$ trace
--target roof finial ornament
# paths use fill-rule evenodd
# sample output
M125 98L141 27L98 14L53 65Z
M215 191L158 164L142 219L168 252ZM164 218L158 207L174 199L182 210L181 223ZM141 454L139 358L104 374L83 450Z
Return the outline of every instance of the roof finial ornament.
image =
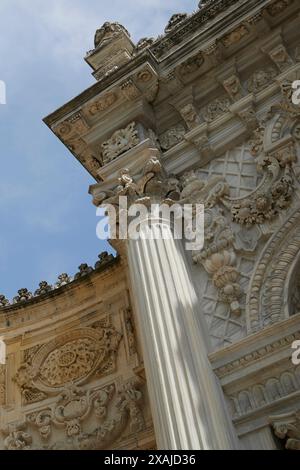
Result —
M173 30L174 26L175 27L183 21L188 17L188 14L186 13L178 13L172 15L165 29L165 33L168 33Z
M124 27L120 24L116 22L105 22L102 26L101 28L100 28L96 31L94 40L95 48L99 48L101 45L101 47L110 42L115 38L117 38L121 32L125 32L130 38L130 35L126 28Z
M200 8L204 6L209 3L211 3L215 0L200 0L198 6Z

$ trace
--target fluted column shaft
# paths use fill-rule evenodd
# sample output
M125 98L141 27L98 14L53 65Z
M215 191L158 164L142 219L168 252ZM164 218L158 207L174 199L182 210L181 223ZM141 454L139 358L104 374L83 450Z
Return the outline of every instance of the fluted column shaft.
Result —
M207 347L208 337L204 318L199 308L199 302L191 280L182 241L171 237L167 239L141 239L128 241L128 258L130 273L132 280L140 330L143 342L143 351L152 411L158 447L162 449L238 449L238 441L228 413L221 388L213 372L207 356L208 351ZM172 230L164 225L164 230ZM162 222L158 227L162 230Z

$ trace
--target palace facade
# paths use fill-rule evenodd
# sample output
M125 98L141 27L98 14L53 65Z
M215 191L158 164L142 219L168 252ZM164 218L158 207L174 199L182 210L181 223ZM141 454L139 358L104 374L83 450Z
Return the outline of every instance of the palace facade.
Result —
M23 288L12 302L0 296L0 335L6 343L6 365L0 365L0 449L300 449L300 366L292 360L294 342L300 339L300 107L292 103L292 83L300 78L300 7L299 0L203 0L194 14L174 14L159 39L143 38L135 45L125 27L117 23L106 23L96 32L94 47L85 58L97 82L44 120L47 125L95 180L88 190L95 206L117 205L120 194L131 203L205 204L205 241L203 250L186 251L184 241L172 237L168 239L111 240L118 256L102 253L94 268L83 263L74 277L62 273L54 287L42 282L34 295ZM157 222L163 230L164 219Z

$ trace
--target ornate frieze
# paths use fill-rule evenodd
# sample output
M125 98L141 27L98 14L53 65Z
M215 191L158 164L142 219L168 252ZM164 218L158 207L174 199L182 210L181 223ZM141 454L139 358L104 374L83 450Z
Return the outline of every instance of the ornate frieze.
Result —
M182 42L186 37L191 35L196 30L209 21L213 19L222 11L232 5L236 4L240 0L217 0L219 1L206 2L202 6L200 3L200 10L190 17L190 22L181 22L171 31L164 37L155 42L151 47L151 50L157 58L161 57L167 52L169 52L170 48L177 44Z
M78 438L79 448L82 450L88 450L105 449L114 440L121 435L129 422L130 432L135 433L141 432L145 426L144 419L140 406L143 396L142 392L139 389L139 384L135 381L123 385L118 393L118 400L114 414L110 417L101 425L89 433L83 434Z
M81 136L89 130L89 126L82 112L76 112L71 116L57 126L56 126L54 130L56 134L64 140L64 139L68 138L71 134L74 135Z
M34 449L37 444L33 440L29 432L32 427L38 429L43 449L55 450L66 447L68 442L68 448L75 450L97 450L104 449L113 444L126 431L128 435L140 432L146 427L141 407L143 399L143 393L141 389L141 382L136 379L132 379L119 385L113 383L94 390L87 390L71 385L67 386L54 403L47 407L27 414L25 422L17 428L23 431L19 436L26 445L20 444L20 450ZM65 437L63 442L53 438L53 433L60 429L64 431ZM16 443L11 439L4 442L7 448L12 448ZM91 423L87 427L90 431L84 431L85 427L92 419L96 424L91 432ZM9 430L9 437L14 437L13 431Z

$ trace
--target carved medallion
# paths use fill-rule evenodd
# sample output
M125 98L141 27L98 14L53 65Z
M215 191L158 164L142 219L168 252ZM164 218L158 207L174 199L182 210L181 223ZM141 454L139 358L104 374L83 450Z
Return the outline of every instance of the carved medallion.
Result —
M99 329L85 328L76 330L61 336L43 346L26 359L19 369L15 377L15 380L21 389L23 397L26 403L39 401L47 397L47 394L64 389L66 384L77 384L85 382L92 374L104 375L110 373L115 370L116 364L116 357L121 338L121 334L116 331L113 327L104 327Z

